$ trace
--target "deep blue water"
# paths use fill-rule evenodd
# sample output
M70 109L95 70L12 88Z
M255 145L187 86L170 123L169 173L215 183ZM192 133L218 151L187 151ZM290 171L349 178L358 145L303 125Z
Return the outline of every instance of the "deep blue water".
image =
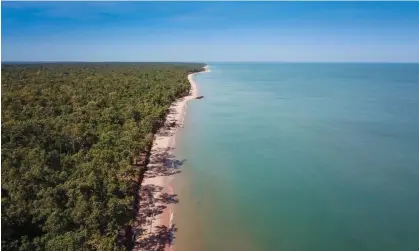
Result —
M318 251L330 250L349 251L385 250L419 251L419 64L327 64L293 63L241 64L209 64L211 72L197 75L200 94L206 97L189 103L185 128L181 133L178 150L180 157L187 159L178 186L180 202L177 209L176 223L179 229L176 239L176 249L184 251L265 250Z

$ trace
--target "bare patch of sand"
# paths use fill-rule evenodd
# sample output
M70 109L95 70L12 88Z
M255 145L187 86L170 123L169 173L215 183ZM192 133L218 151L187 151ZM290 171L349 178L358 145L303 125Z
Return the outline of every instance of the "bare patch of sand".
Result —
M156 250L172 250L173 246L173 235L176 230L172 222L174 218L174 212L172 204L178 202L175 194L171 185L172 176L179 172L178 168L184 162L176 159L173 155L173 150L175 145L176 133L179 127L182 127L186 113L187 101L194 99L198 96L198 89L194 77L197 73L188 74L188 79L191 85L190 94L174 102L169 109L169 113L166 117L165 125L156 133L151 152L149 165L140 189L139 212L137 216L138 226L136 230L136 244L134 250L145 250L149 251ZM205 72L209 72L208 66L205 66Z

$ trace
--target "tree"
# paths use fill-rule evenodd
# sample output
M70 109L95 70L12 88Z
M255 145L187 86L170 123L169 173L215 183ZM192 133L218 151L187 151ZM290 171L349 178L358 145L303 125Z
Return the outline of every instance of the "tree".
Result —
M139 173L129 165L133 152L149 149L155 132L162 123L170 105L173 101L189 92L190 86L186 78L188 73L202 70L202 64L90 63L67 63L63 64L40 64L2 65L2 201L2 250L122 250L126 248L118 240L136 214L135 201L139 184L135 182Z

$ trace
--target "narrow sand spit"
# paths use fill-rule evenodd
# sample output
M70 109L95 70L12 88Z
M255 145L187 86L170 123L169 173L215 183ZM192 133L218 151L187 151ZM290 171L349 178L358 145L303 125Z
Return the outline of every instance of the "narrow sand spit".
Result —
M174 216L173 203L177 203L177 199L172 187L171 183L173 176L179 172L177 167L182 164L182 161L176 160L173 154L177 129L183 125L184 118L186 114L187 102L192 99L195 99L198 95L198 89L193 77L199 73L188 74L188 79L191 85L191 90L189 95L174 102L169 109L170 111L166 118L165 125L156 133L151 152L149 165L140 189L139 212L137 216L138 227L135 232L137 232L136 242L134 250L145 250L149 251L166 250L173 250L173 237L175 230L173 223ZM208 66L205 66L205 72L209 72Z

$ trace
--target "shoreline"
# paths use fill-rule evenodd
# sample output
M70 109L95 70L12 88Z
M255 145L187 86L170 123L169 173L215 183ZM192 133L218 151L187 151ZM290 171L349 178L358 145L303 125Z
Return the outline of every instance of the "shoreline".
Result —
M210 72L207 64L202 71L188 74L188 80L191 86L189 95L181 98L172 103L166 116L164 126L162 126L154 136L153 144L150 153L149 163L140 187L140 197L139 206L140 210L150 205L157 207L147 214L145 221L141 219L141 212L137 213L137 222L142 222L139 227L146 225L147 229L139 230L147 232L134 239L136 243L140 243L148 238L159 242L162 235L171 240L158 244L165 245L164 250L173 250L173 237L175 229L173 223L174 216L173 203L177 203L176 195L171 184L174 175L178 173L179 160L174 160L173 151L175 146L178 127L183 127L187 106L187 102L198 97L198 88L194 78L196 74ZM143 250L138 244L132 250ZM148 197L147 200L144 196Z

